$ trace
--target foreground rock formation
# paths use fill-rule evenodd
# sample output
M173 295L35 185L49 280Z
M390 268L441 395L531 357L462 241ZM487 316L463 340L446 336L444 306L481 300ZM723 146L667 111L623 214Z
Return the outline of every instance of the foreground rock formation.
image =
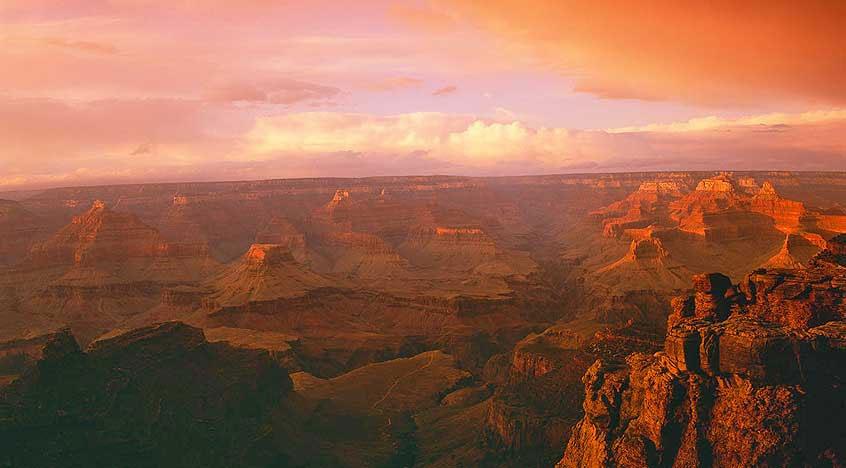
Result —
M274 410L292 389L290 377L267 353L206 342L201 330L176 322L143 328L96 342L84 353L69 332L57 334L46 345L37 366L0 392L0 465L12 466L265 466L269 463L285 463L284 448L265 447L261 439Z
M563 449L562 442L570 437L571 429L582 416L581 405L583 390L580 378L596 358L607 359L621 358L634 351L654 351L658 349L658 341L652 333L634 320L629 320L622 324L603 324L583 319L564 324L555 325L538 334L531 334L517 344L509 357L511 362L503 363L506 367L488 407L484 428L484 440L492 451L518 461L512 466L529 465L549 466L559 458ZM496 381L496 375L491 368L498 364L493 358L488 367L492 381Z
M738 286L721 274L700 275L694 279L695 295L676 300L676 312L670 317L664 351L654 355L632 354L623 361L597 360L582 378L585 386L584 417L575 428L559 467L600 466L842 466L846 461L846 433L841 422L846 415L843 384L846 377L846 313L843 303L845 273L842 237L837 238L804 270L762 270L754 273Z

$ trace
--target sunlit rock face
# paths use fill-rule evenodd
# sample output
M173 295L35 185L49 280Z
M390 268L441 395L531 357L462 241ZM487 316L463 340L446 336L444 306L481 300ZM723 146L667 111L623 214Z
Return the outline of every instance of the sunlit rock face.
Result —
M684 288L690 275L710 271L722 271L735 277L742 277L758 268L805 268L812 257L826 246L827 239L846 229L839 219L839 208L820 208L809 204L806 200L820 201L810 193L819 190L817 183L809 183L807 193L796 180L787 180L775 173L765 173L762 177L731 173L720 173L691 181L683 179L645 182L627 197L590 213L590 219L601 222L603 237L630 243L630 250L612 263L607 263L598 269L595 280L610 288L626 290L644 287L667 291Z
M830 430L829 421L846 417L842 404L842 384L846 371L846 314L842 305L846 272L839 254L841 243L836 239L829 248L813 259L808 270L760 270L735 287L726 276L716 274L696 276L693 296L674 301L676 309L669 319L664 351L654 355L632 354L624 361L597 360L585 375L584 417L575 427L559 466L759 466L838 466L844 462L846 440L842 431Z
M660 223L661 219L666 217L669 203L674 200L681 198L687 189L682 182L674 180L644 181L637 190L624 199L591 213L592 217L602 220L603 226L603 234L607 237L620 238L627 229L643 228L656 223Z

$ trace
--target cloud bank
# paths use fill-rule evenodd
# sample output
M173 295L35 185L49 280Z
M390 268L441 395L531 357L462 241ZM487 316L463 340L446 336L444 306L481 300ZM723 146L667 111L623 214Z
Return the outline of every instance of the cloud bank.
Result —
M205 104L192 102L152 103L140 101L133 104L105 102L79 107L65 107L53 103L51 122L43 122L40 112L26 114L26 104L44 107L45 103L0 102L0 116L16 115L16 126L0 131L0 151L15 157L2 158L0 186L8 190L60 184L113 183L138 181L221 180L244 178L435 174L502 175L570 172L745 169L788 170L846 170L846 111L838 110L793 114L771 114L729 119L712 117L668 124L599 130L576 130L558 127L533 126L521 121L434 112L381 115L322 111L290 113L256 117L248 128L223 135L208 135L197 116ZM115 121L115 113L135 116ZM51 138L40 138L46 129L51 132ZM47 161L51 170L38 173ZM165 114L156 114L153 109L169 109Z
M483 2L468 0L439 0L439 8L479 24L504 40L503 47L519 55L531 54L541 65L576 79L575 89L607 98L672 99L706 105L738 105L777 99L819 103L846 104L846 88L842 85L846 70L846 40L842 31L846 20L846 3L827 0L767 0L694 2L673 0L653 0L638 2L561 0L553 1L494 0Z
M157 0L0 0L0 190L83 184L280 177L433 174L499 175L564 172L700 169L846 170L846 34L846 2L769 0L692 2L660 0L638 2L558 0L431 0L401 4L380 0L357 1L354 7L327 0L304 2L203 0L166 2Z

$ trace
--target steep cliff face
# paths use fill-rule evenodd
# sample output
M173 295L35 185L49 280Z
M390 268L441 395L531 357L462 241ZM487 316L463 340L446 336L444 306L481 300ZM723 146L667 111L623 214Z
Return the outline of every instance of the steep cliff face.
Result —
M32 213L25 209L18 203L13 201L0 199L0 266L13 264L22 259L29 250L34 242L39 239L47 232L42 220Z
M255 244L273 244L281 246L288 249L296 260L301 263L305 263L309 260L309 256L305 234L284 217L276 216L267 222L259 231L256 236Z
M719 242L741 240L765 233L769 229L774 229L786 234L801 232L805 227L807 214L803 203L782 198L769 181L765 181L759 189L754 180L736 179L728 175L719 176L702 180L693 192L671 204L671 217L676 220L681 230L703 236L708 240Z
M142 328L95 343L84 353L70 334L60 334L46 344L37 367L0 392L0 463L10 466L265 466L273 462L285 464L284 449L267 448L261 441L273 411L291 391L292 383L286 372L265 352L206 342L202 331L176 322Z
M34 333L44 333L69 325L78 338L85 342L111 329L130 317L135 317L157 306L167 289L199 284L202 279L215 273L220 266L210 256L205 246L200 244L170 243L164 240L157 230L143 222L136 215L112 209L97 200L88 210L78 215L51 237L34 245L27 257L1 275L9 300L0 295L0 303L8 313L2 314L3 330L12 333L11 337Z
M804 204L800 202L786 199L780 196L769 181L765 181L762 185L759 191L749 202L750 210L756 212L764 214L773 219L777 229L788 234L796 232L802 229L807 214Z
M679 229L706 237L709 230L713 231L723 227L731 227L731 223L721 223L728 220L725 215L730 211L736 211L738 204L743 197L742 193L738 191L732 178L726 175L721 175L701 180L697 185L694 191L682 198L675 201L670 205L671 217L678 222ZM722 216L716 216L719 212Z
M497 252L496 246L492 239L480 228L476 226L438 226L429 228L422 228L410 234L408 241L401 248L415 264L426 266L436 266L440 268L466 270L485 262L493 259Z
M579 378L595 359L625 355L635 350L655 350L656 343L645 334L631 326L608 327L585 321L586 322L556 325L539 334L530 335L515 346L507 379L496 391L490 401L484 424L484 440L492 449L518 456L527 463L536 463L540 466L548 466L561 456L562 441L568 439L574 425L581 416L580 406L582 387Z
M620 259L613 263L599 269L596 274L604 283L612 283L622 289L680 289L684 287L686 280L693 272L673 257L667 248L663 239L665 232L655 232L651 227L634 232L629 231L632 238L627 253Z
M584 417L575 428L559 467L600 466L841 466L846 462L846 433L830 421L840 421L846 414L842 402L843 385L846 372L846 324L841 304L846 270L836 262L838 244L814 259L811 270L759 271L749 277L743 284L734 287L726 276L716 274L696 276L694 283L695 295L675 301L676 310L669 320L664 351L654 355L632 354L624 361L598 360L582 378L585 386Z
M602 220L603 226L603 234L607 237L620 238L626 230L643 228L667 218L669 203L682 197L688 189L681 182L674 180L658 180L654 181L643 182L637 190L624 199L592 212L591 217Z
M798 269L805 268L808 262L814 255L820 251L819 245L820 239L818 235L814 236L809 235L787 234L780 250L763 265L764 268L779 269ZM824 248L824 239L822 242Z

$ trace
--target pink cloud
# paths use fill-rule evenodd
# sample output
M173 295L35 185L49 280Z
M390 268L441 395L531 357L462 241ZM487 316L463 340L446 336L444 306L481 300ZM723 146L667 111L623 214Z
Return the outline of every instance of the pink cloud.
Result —
M449 85L437 89L432 92L433 97L434 96L444 96L455 93L458 90L457 86L453 85Z
M558 1L496 0L484 2L469 0L439 0L440 9L490 31L512 56L531 57L538 66L574 78L576 90L611 99L669 99L701 105L725 106L743 104L796 101L840 105L846 103L846 88L842 84L846 71L846 50L843 46L843 25L846 18L846 3L827 0L773 0L688 2L675 0L640 2L562 0Z
M144 115L164 104L106 102L80 107L41 102L7 103L0 104L0 118L13 114L23 118L14 127L0 132L0 188L15 189L74 184L250 178L424 174L503 175L538 173L668 170L846 170L846 111L751 116L734 119L707 119L626 129L580 131L557 127L536 127L517 121L500 121L459 114L417 113L386 116L332 112L310 112L256 117L250 129L225 135L207 135L197 123L210 110L200 103L171 102L169 112ZM26 110L45 106L54 117L45 123L40 115Z
M715 14L710 4L694 7L691 14L677 2L658 1L639 12L612 2L545 2L542 9L530 2L495 0L486 3L438 0L395 6L385 1L361 2L352 7L325 0L302 2L205 0L164 2L153 0L0 0L0 172L2 185L15 187L126 181L443 172L478 174L596 170L715 168L843 169L845 120L833 116L759 115L728 121L719 117L737 110L684 107L665 113L651 111L663 100L710 105L764 104L749 113L837 106L843 101L843 48L838 48L840 9L824 2L800 3L777 1L768 6L754 1L738 8L718 1L731 17ZM628 118L613 119L615 130L578 131L558 122L588 113L601 116L582 126L611 127L602 117L608 102L632 97L655 100L634 102ZM685 120L701 113L717 117ZM432 92L432 83L449 84ZM676 118L681 122L647 124ZM302 112L317 108L334 112Z
M364 84L361 87L366 90L380 92L386 92L419 87L423 84L423 80L416 78L404 76L393 77L375 80Z
M48 38L43 41L50 46L74 50L96 54L104 54L108 55L115 54L119 51L114 45L90 41L74 41L61 38Z
M214 101L281 104L288 106L300 103L319 104L325 104L339 96L341 92L338 88L300 81L287 79L276 79L261 83L238 83L212 89L209 94L209 98Z
M387 117L357 114L317 113L292 114L259 119L248 137L248 159L267 160L284 154L297 156L351 152L377 159L386 155L425 154L432 160L474 174L506 175L514 171L553 172L579 170L651 170L696 168L705 169L833 169L846 167L846 112L833 112L755 116L737 119L697 121L649 127L624 131L580 131L551 127L533 127L517 121L500 121L480 119L471 116L430 113L405 114Z

